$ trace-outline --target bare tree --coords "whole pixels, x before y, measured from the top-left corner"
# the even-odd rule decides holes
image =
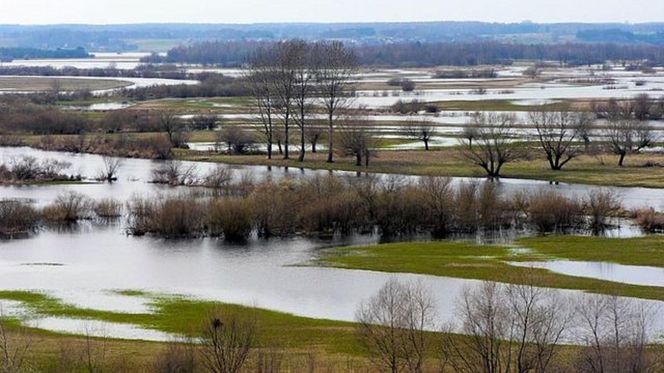
[[[201,337],[201,355],[204,366],[210,371],[214,373],[236,373],[240,371],[244,365],[255,343],[257,327],[256,320],[252,315],[241,316],[237,313],[220,312],[216,312],[207,318]]]
[[[167,134],[169,141],[173,142],[175,134],[178,129],[179,125],[180,125],[179,120],[173,113],[166,111],[159,113],[158,120],[160,129]]]
[[[425,149],[427,152],[429,149],[429,144],[432,138],[432,137],[436,135],[436,128],[432,124],[422,120],[419,121],[410,121],[405,124],[404,129],[404,135],[411,138],[415,139],[424,143]]]
[[[296,72],[299,61],[298,55],[301,41],[285,41],[275,45],[274,56],[275,63],[273,84],[277,99],[275,107],[277,107],[283,126],[283,133],[284,159],[289,159],[290,128],[294,113],[293,114],[296,96],[296,89],[297,77]]]
[[[295,108],[298,112],[294,119],[299,128],[300,136],[300,149],[298,159],[299,162],[303,162],[306,154],[306,134],[308,122],[307,119],[312,106],[311,101],[315,88],[313,81],[316,75],[316,64],[313,55],[313,50],[305,41],[298,41],[293,43],[292,51],[296,60],[294,67],[295,82],[294,97]]]
[[[350,106],[352,102],[353,92],[353,87],[352,77],[356,73],[358,64],[357,57],[351,49],[346,47],[340,42],[332,42],[328,43],[318,43],[315,47],[316,51],[314,52],[317,57],[317,80],[318,92],[326,112],[328,129],[328,153],[327,162],[334,162],[334,138],[335,122],[341,111]]]
[[[619,101],[615,98],[610,98],[607,102],[603,103],[599,102],[592,102],[591,107],[597,118],[611,120],[615,120],[632,118],[634,112],[632,102],[630,101]]]
[[[619,155],[618,165],[622,167],[624,164],[624,159],[628,154],[637,153],[643,149],[651,146],[655,143],[656,139],[655,133],[652,131],[652,127],[646,123],[631,119],[613,119],[609,121],[605,134],[608,141],[609,150],[614,154]]]
[[[316,153],[317,151],[317,145],[323,132],[324,132],[324,129],[319,126],[310,126],[305,130],[305,135],[307,139],[311,145],[312,149],[312,153]]]
[[[506,296],[509,308],[508,313],[512,325],[511,340],[515,342],[515,372],[521,373],[534,372],[547,372],[559,349],[559,345],[571,321],[572,315],[568,306],[569,302],[556,295],[553,290],[535,287],[534,282],[534,273],[529,273],[525,279],[526,285],[506,285]]]
[[[472,147],[473,143],[473,141],[479,137],[479,129],[477,125],[472,123],[467,123],[464,127],[462,132],[461,137],[465,140],[468,147]]]
[[[632,105],[634,118],[641,121],[645,120],[650,119],[651,113],[653,107],[653,103],[648,94],[640,94],[635,97]]]
[[[505,340],[505,336],[509,336],[511,327],[506,316],[508,312],[507,304],[504,300],[500,285],[486,281],[479,288],[474,290],[467,289],[464,293],[461,300],[458,313],[462,321],[461,331],[469,336],[468,339],[456,340],[451,334],[447,333],[444,338],[443,349],[444,360],[451,365],[454,371],[459,372],[484,373],[496,373],[509,372],[511,360],[510,342]]]
[[[226,144],[229,154],[244,154],[251,150],[254,146],[255,142],[254,134],[246,131],[238,126],[225,126],[222,130],[217,133],[217,142]]]
[[[273,61],[274,61],[275,51],[270,48],[260,48],[251,59],[248,69],[245,74],[258,112],[258,116],[260,120],[260,131],[265,138],[267,145],[267,155],[268,159],[272,159],[273,145],[275,138],[274,130],[275,123],[276,107],[278,100],[276,89],[276,81],[277,75]]]
[[[477,137],[474,143],[466,138],[461,140],[463,147],[461,154],[470,162],[484,169],[488,177],[499,177],[503,166],[507,163],[514,160],[519,157],[519,151],[510,143],[513,136],[513,130],[516,119],[514,115],[510,114],[484,113],[475,113],[470,121],[467,125],[477,129]]]
[[[596,373],[616,373],[623,372],[644,373],[660,371],[656,364],[653,351],[649,351],[648,347],[649,339],[648,331],[652,325],[653,310],[646,306],[639,305],[626,299],[612,296],[588,295],[578,304],[576,312],[579,317],[579,324],[576,331],[576,335],[588,348],[581,350],[579,366],[581,372]]]
[[[377,295],[360,305],[356,317],[358,323],[357,332],[361,342],[371,353],[373,362],[380,371],[388,371],[394,373],[405,371],[419,373],[423,371],[425,358],[430,346],[426,331],[433,328],[436,311],[432,295],[419,283],[401,283],[394,279],[390,279],[379,291]]]
[[[167,161],[152,169],[152,182],[159,184],[167,184],[172,186],[187,185],[192,185],[196,183],[196,179],[197,169],[195,164],[186,164],[180,161]]]
[[[486,282],[475,289],[464,291],[459,308],[462,321],[461,331],[469,337],[458,339],[451,335],[444,336],[443,352],[444,360],[457,372],[490,373],[523,373],[534,372],[543,373],[549,371],[559,348],[559,344],[568,328],[572,314],[567,306],[568,302],[555,294],[553,290],[535,287],[532,273],[520,280],[526,285],[504,285]]]
[[[117,180],[117,175],[120,168],[122,164],[122,159],[120,158],[105,156],[102,157],[103,164],[103,168],[100,172],[100,179],[109,182],[109,183]]]
[[[374,145],[374,140],[371,134],[366,130],[361,122],[353,121],[346,121],[344,124],[339,126],[340,130],[337,137],[338,137],[337,148],[341,154],[354,156],[356,160],[356,166],[360,166],[364,163],[367,168],[369,166],[372,149]]]
[[[544,152],[552,170],[561,170],[564,165],[581,154],[584,148],[578,141],[588,134],[588,130],[590,123],[589,117],[584,113],[566,112],[562,111],[558,112],[537,111],[529,113],[529,121],[535,126],[540,146]]]

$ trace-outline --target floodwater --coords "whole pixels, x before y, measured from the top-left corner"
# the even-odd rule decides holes
[[[0,63],[0,66],[7,67],[16,67],[20,66],[37,67],[52,67],[60,69],[66,67],[73,67],[81,69],[106,68],[115,67],[113,68],[128,70],[133,69],[141,65],[140,60],[141,58],[149,55],[149,53],[93,53],[93,58],[81,59],[40,59],[22,60],[18,59],[13,61]]]
[[[0,290],[23,290],[43,292],[78,307],[117,312],[142,313],[151,312],[150,298],[120,294],[120,290],[138,290],[249,305],[311,317],[352,321],[359,302],[374,295],[387,279],[393,277],[408,281],[420,281],[431,290],[437,301],[441,322],[454,321],[456,300],[464,289],[478,286],[480,281],[409,274],[387,274],[378,272],[301,266],[319,256],[321,250],[331,246],[376,243],[377,236],[356,236],[326,240],[301,237],[265,240],[253,239],[244,245],[235,245],[216,239],[174,240],[127,236],[122,222],[102,225],[86,221],[74,229],[64,231],[47,229],[26,240],[0,241]],[[469,90],[433,90],[405,94],[397,91],[384,98],[373,92],[360,92],[356,103],[371,106],[389,105],[399,99],[416,98],[429,101],[506,99],[519,104],[540,104],[568,98],[626,97],[646,92],[655,97],[664,95],[660,90],[664,85],[662,77],[642,77],[615,71],[611,74],[618,81],[613,86],[578,86],[557,82],[522,85],[508,90],[492,89],[481,95]],[[163,186],[149,183],[152,170],[162,162],[140,159],[123,159],[118,182],[39,186],[0,186],[0,198],[20,199],[44,206],[63,192],[76,191],[95,199],[114,198],[124,202],[135,196],[155,196],[186,192],[192,188]],[[600,189],[616,191],[627,209],[646,207],[664,208],[664,190],[648,188],[605,188],[575,184],[552,185],[546,181],[505,179],[498,184],[503,193],[549,189],[570,196],[583,196]],[[566,261],[558,262],[515,264],[537,266],[562,273],[641,285],[664,286],[664,269]],[[31,315],[27,325],[54,331],[120,338],[154,340],[172,340],[175,336],[126,324]],[[27,148],[0,148],[0,164],[24,155],[71,162],[68,172],[92,180],[103,167],[102,156],[39,151]],[[141,55],[128,54],[108,55],[99,54],[92,60],[46,60],[16,61],[3,65],[99,67],[135,68]],[[287,177],[310,177],[330,172],[305,169],[256,166],[221,166],[230,168],[236,178],[247,175],[257,181]],[[453,134],[468,120],[468,113],[456,112],[427,118],[431,123],[454,126],[440,127],[441,132]],[[426,81],[429,71],[384,70],[362,75],[366,81],[383,79],[393,74],[402,74]],[[118,78],[142,86],[160,84],[183,84],[181,80]],[[22,314],[21,303],[0,300],[0,310],[4,315]],[[525,67],[515,67],[498,71],[500,77],[519,77]],[[203,175],[218,164],[185,162]],[[420,117],[376,116],[370,119],[399,122]],[[664,332],[664,317],[658,317],[653,332]],[[638,300],[639,303],[662,308],[663,302]],[[579,298],[582,292],[559,290],[561,294]],[[582,77],[588,75],[588,71],[580,70],[564,73]],[[334,172],[343,177],[362,177],[353,172]],[[399,126],[383,126],[386,133],[399,131]],[[240,70],[221,70],[224,74],[237,75]],[[96,110],[114,110],[120,107],[107,106]],[[467,182],[474,179],[454,178],[455,182]],[[632,234],[629,227],[617,234]],[[646,80],[646,86],[636,84],[638,80]],[[449,141],[440,136],[435,143]]]
[[[517,262],[509,263],[512,265],[546,269],[554,272],[571,276],[583,277],[643,286],[649,286],[664,287],[664,268],[644,266],[626,265],[604,262],[595,262],[564,260],[552,260],[554,261],[536,262]]]
[[[454,321],[455,301],[465,288],[478,286],[479,281],[408,274],[397,274],[300,266],[319,256],[319,250],[332,246],[376,243],[378,236],[355,236],[331,241],[300,237],[268,240],[253,239],[245,245],[233,245],[217,239],[175,240],[127,236],[122,223],[108,225],[86,222],[71,230],[45,230],[28,239],[0,242],[0,288],[4,290],[24,290],[44,292],[69,304],[84,308],[120,312],[143,313],[151,311],[150,299],[119,294],[118,290],[140,290],[256,306],[311,317],[351,321],[360,302],[376,293],[386,280],[394,276],[401,280],[420,281],[431,289],[437,300],[442,321]],[[125,159],[120,170],[120,180],[113,184],[85,184],[42,186],[0,186],[0,197],[32,200],[37,204],[48,203],[64,192],[74,190],[96,199],[112,197],[124,202],[135,195],[149,196],[183,192],[187,188],[170,188],[149,183],[151,171],[160,162],[140,159]],[[33,315],[28,322],[45,329],[74,333],[88,333],[118,338],[169,340],[174,336],[121,324],[98,323],[91,329],[87,321],[47,317]],[[102,164],[102,156],[48,152],[24,148],[0,148],[0,162],[7,162],[18,156],[29,155],[42,159],[50,158],[71,161],[70,170],[93,178]],[[234,167],[230,166],[236,176],[251,175],[255,180],[276,179],[283,177],[308,177],[329,172],[321,171],[246,166]],[[597,188],[583,185],[550,185],[546,182],[506,179],[500,183],[501,191],[508,193],[526,189],[551,188],[566,194],[574,193],[583,194]],[[630,206],[664,206],[664,191],[644,188],[615,188]],[[196,163],[200,173],[218,165],[210,163]],[[338,172],[343,177],[358,177],[355,173]],[[560,291],[571,296],[580,296],[580,292]]]

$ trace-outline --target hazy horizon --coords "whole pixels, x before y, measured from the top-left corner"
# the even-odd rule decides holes
[[[0,5],[0,24],[38,25],[79,24],[196,23],[250,24],[255,23],[351,23],[396,22],[474,21],[504,23],[528,21],[540,23],[569,23],[576,22],[589,23],[628,22],[633,23],[664,22],[664,0],[636,0],[626,7],[623,0],[590,0],[583,2],[572,0],[549,1],[505,0],[499,3],[489,0],[415,0],[411,1],[379,0],[358,1],[354,0],[314,0],[302,4],[302,0],[284,0],[279,2],[264,0],[247,0],[243,2],[211,0],[191,0],[187,3],[171,1],[144,0],[139,3],[128,0],[99,0],[92,6],[86,0],[63,0],[56,2],[49,0],[25,0],[9,5]]]

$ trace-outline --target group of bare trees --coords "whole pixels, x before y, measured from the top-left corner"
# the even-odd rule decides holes
[[[356,317],[358,338],[371,356],[371,360],[379,371],[394,372],[415,372],[434,371],[476,373],[509,373],[580,372],[588,373],[655,372],[662,369],[659,346],[651,344],[649,332],[653,321],[653,310],[624,298],[598,295],[584,295],[573,301],[555,290],[533,286],[534,273],[526,273],[520,285],[486,282],[466,289],[457,303],[457,323],[442,326],[444,333],[440,341],[438,318],[435,299],[430,291],[420,283],[404,283],[392,278],[379,290],[378,294],[359,306]],[[576,343],[574,350],[563,346]]]
[[[633,116],[633,111],[622,111],[620,103],[606,116],[607,123],[594,122],[589,113],[565,111],[536,111],[528,114],[525,130],[533,126],[535,133],[534,137],[538,147],[545,157],[551,170],[559,171],[572,160],[585,153],[594,152],[608,152],[618,156],[618,165],[623,166],[626,155],[638,153],[645,148],[653,146],[657,140],[657,136],[652,127],[646,122],[640,121]],[[461,137],[462,155],[467,161],[482,168],[489,177],[499,177],[504,165],[515,160],[529,157],[528,147],[517,143],[529,140],[520,133],[515,114],[505,113],[477,112],[467,124]],[[411,126],[410,130],[426,143],[428,135],[424,127]],[[591,136],[595,136],[595,143],[591,144]]]
[[[273,146],[278,132],[282,132],[284,160],[290,158],[289,150],[292,130],[295,126],[299,133],[299,161],[304,161],[306,150],[306,138],[314,126],[312,116],[315,112],[324,114],[327,122],[328,162],[334,162],[334,138],[336,123],[340,114],[350,103],[353,87],[351,79],[357,68],[356,58],[352,51],[339,42],[309,44],[303,41],[292,40],[261,47],[253,54],[247,67],[246,78],[253,96],[260,123],[260,131],[267,142],[267,155],[270,160],[273,155]]]

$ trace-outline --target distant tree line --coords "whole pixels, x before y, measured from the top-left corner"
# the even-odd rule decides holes
[[[622,43],[626,44],[631,43],[643,43],[664,45],[664,32],[646,33],[636,33],[616,28],[615,29],[601,30],[594,29],[592,30],[584,30],[577,32],[577,38],[583,41],[590,42],[599,42]]]
[[[84,48],[68,49],[55,49],[53,50],[45,49],[14,47],[7,47],[3,48],[0,48],[0,60],[4,62],[12,61],[16,59],[58,59],[81,58],[88,58],[92,57]]]
[[[517,44],[489,41],[483,42],[449,43],[427,43],[413,42],[349,45],[357,56],[359,65],[371,65],[412,67],[450,65],[461,66],[472,66],[486,64],[503,64],[518,60],[556,61],[563,65],[599,64],[609,61],[647,60],[654,65],[661,65],[664,61],[664,47],[652,45],[622,45],[610,43],[589,44],[577,43],[551,44]],[[144,62],[157,63],[191,63],[226,66],[240,66],[247,62],[255,51],[273,44],[275,42],[229,42],[219,41],[198,43],[186,46],[180,46],[170,50],[166,56],[152,55],[143,59]]]
[[[173,79],[198,79],[200,74],[196,74],[188,73],[184,70],[172,65],[163,65],[157,66],[149,64],[139,66],[134,69],[119,69],[114,67],[98,68],[79,68],[68,66],[57,68],[50,66],[0,66],[0,75],[35,76],[66,76],[132,78],[150,78]]]
[[[112,93],[136,100],[143,100],[167,98],[211,97],[229,97],[246,96],[251,93],[242,79],[233,78],[214,73],[205,73],[195,75],[200,83],[195,84],[158,85],[143,87],[134,87],[122,89]]]

